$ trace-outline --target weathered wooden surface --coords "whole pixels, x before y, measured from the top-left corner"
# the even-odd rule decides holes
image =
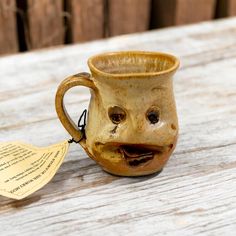
[[[66,2],[67,6],[67,10],[70,16],[68,19],[68,24],[70,37],[69,41],[74,42],[80,42],[92,40],[102,38],[104,37],[104,33],[105,9],[104,5],[105,1],[103,0],[67,0]]]
[[[26,40],[28,44],[27,46],[29,50],[33,49],[62,44],[64,43],[64,34],[63,11],[63,0],[43,0],[39,1],[35,0],[27,0],[26,5],[27,3],[27,9],[26,13],[27,17],[27,24],[25,25],[26,37],[28,37]]]
[[[150,10],[150,5],[151,1],[149,0],[136,1],[136,0],[111,0],[107,1],[108,5],[107,20],[107,35],[110,36],[118,35],[122,34],[126,34],[135,32],[139,32],[143,31],[148,30],[149,26]]]
[[[16,14],[15,16],[16,8],[15,1],[13,0],[3,0],[1,1],[0,2],[0,54],[6,54],[13,53],[18,51],[17,33],[16,22]]]
[[[69,137],[60,124],[54,109],[54,97],[57,85],[66,76],[81,71],[87,71],[86,61],[89,56],[106,51],[134,49],[163,51],[172,53],[180,57],[181,67],[175,78],[175,90],[180,126],[180,136],[176,150],[162,173],[158,176],[134,178],[124,178],[112,176],[102,171],[84,152],[78,145],[72,144],[66,160],[52,181],[42,189],[23,201],[15,201],[0,197],[0,223],[2,235],[148,235],[235,235],[236,229],[236,82],[236,18],[227,20],[168,29],[118,37],[106,40],[65,47],[47,51],[41,51],[0,58],[0,141],[23,140],[36,145],[46,146]],[[79,88],[71,91],[66,98],[67,109],[75,120],[88,103],[89,95],[87,89]]]
[[[180,25],[199,22],[202,21],[210,20],[214,18],[215,10],[215,6],[216,0],[164,0],[166,1],[160,0],[153,0],[152,19],[152,27],[164,27],[174,25]]]

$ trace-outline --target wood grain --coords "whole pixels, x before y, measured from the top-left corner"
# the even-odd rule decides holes
[[[79,42],[88,41],[96,39],[103,38],[104,36],[104,20],[105,22],[104,0],[66,0],[67,8],[68,13],[69,11],[70,16],[68,20],[69,34],[69,42]]]
[[[179,25],[199,22],[202,21],[210,20],[214,18],[215,10],[215,6],[216,0],[168,0],[164,1],[160,0],[153,0],[152,7],[152,28],[171,26],[172,25]]]
[[[0,2],[0,54],[8,54],[13,53],[18,51],[18,44],[16,22],[16,8],[15,1],[13,0],[3,0],[1,1]]]
[[[45,47],[57,45],[65,43],[64,42],[63,7],[63,0],[43,0],[39,1],[35,0],[27,0],[27,25],[24,27],[27,27],[26,32],[27,32],[26,37],[28,37],[27,41],[28,45],[28,50]]]
[[[150,0],[144,0],[140,1],[132,0],[109,0],[108,3],[108,13],[107,18],[108,16],[107,25],[107,35],[110,36],[118,35],[122,34],[126,34],[135,32],[139,32],[148,30],[149,26],[150,10]]]
[[[105,40],[31,53],[0,58],[0,79],[0,95],[0,141],[23,140],[36,145],[44,146],[55,143],[69,137],[59,122],[54,109],[54,98],[57,86],[62,79],[68,75],[87,70],[86,61],[89,56],[107,51],[139,49],[170,52],[181,58],[181,67],[174,80],[180,127],[180,136],[176,150],[163,172],[157,176],[133,178],[122,178],[110,175],[102,171],[84,152],[78,145],[73,144],[65,161],[57,174],[49,184],[25,200],[15,201],[0,197],[1,231],[3,235],[131,235],[234,235],[236,228],[236,163],[235,159],[236,145],[236,82],[235,78],[236,68],[236,17],[232,19],[206,23],[122,36]],[[87,89],[79,88],[70,92],[66,98],[66,103],[69,112],[75,120],[88,104],[89,94]]]

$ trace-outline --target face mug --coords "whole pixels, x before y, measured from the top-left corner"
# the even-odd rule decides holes
[[[106,171],[113,174],[123,176],[139,176],[146,175],[161,171],[168,160],[176,145],[178,134],[178,124],[175,101],[173,91],[173,82],[172,78],[179,65],[179,60],[174,56],[169,54],[156,52],[131,51],[106,53],[91,57],[87,62],[91,72],[91,76],[87,73],[81,73],[69,77],[60,83],[56,96],[56,110],[60,121],[75,141],[78,141],[90,157],[94,160]],[[85,130],[85,135],[81,132],[71,119],[68,114],[63,103],[63,98],[67,90],[75,86],[84,86],[90,88],[91,97],[88,112],[87,124]]]

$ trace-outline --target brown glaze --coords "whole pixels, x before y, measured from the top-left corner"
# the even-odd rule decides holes
[[[172,83],[172,77],[179,65],[178,59],[171,55],[162,53],[152,52],[131,51],[125,52],[107,53],[95,56],[89,59],[88,64],[92,73],[91,77],[83,73],[70,77],[63,81],[59,87],[56,97],[56,109],[59,117],[63,125],[75,140],[80,140],[82,135],[77,129],[69,117],[63,105],[63,96],[68,89],[74,86],[86,86],[91,88],[91,96],[88,119],[86,129],[86,139],[83,139],[80,143],[91,158],[95,160],[105,170],[113,174],[125,176],[137,176],[151,174],[160,171],[168,160],[175,147],[178,134],[178,123]]]

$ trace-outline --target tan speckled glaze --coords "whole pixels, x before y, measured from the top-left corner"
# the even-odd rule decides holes
[[[154,52],[131,51],[127,52],[118,52],[101,54],[93,57],[88,60],[88,64],[92,74],[91,78],[87,73],[82,73],[69,77],[62,82],[58,89],[56,97],[56,109],[61,122],[70,134],[76,140],[80,140],[82,136],[81,132],[79,131],[69,117],[63,105],[63,98],[66,91],[74,86],[86,86],[90,88],[91,94],[87,124],[86,129],[86,138],[82,139],[80,143],[90,157],[96,161],[106,171],[117,175],[126,176],[137,176],[151,174],[160,171],[166,163],[175,147],[178,135],[178,123],[172,83],[172,77],[179,66],[179,62],[177,58],[169,54]]]

